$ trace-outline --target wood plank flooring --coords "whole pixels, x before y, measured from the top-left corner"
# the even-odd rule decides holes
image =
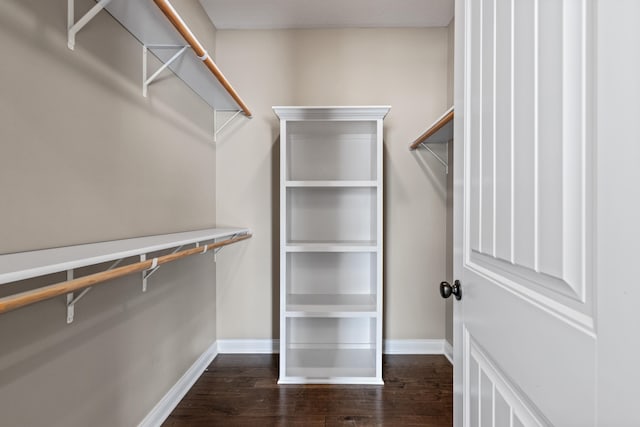
[[[436,427],[452,425],[453,396],[452,391],[452,365],[442,356],[408,355],[384,355],[383,370],[384,386],[326,385],[277,385],[278,369],[278,355],[238,355],[219,355],[187,394],[163,425],[168,426],[380,426],[419,426]]]

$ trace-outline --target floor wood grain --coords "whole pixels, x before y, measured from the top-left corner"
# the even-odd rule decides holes
[[[277,385],[278,369],[278,355],[230,355],[218,356],[165,422],[164,426],[327,426],[417,426],[436,427],[452,425],[453,396],[452,391],[452,366],[443,356],[419,355],[389,355],[383,357],[383,370],[384,386],[328,385]]]

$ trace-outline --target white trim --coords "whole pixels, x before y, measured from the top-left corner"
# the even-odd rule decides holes
[[[451,361],[453,352],[452,347],[445,339],[385,339],[383,345],[383,354],[438,354],[443,355]],[[225,339],[217,341],[218,347],[218,354],[275,354],[279,353],[279,340],[265,339]]]
[[[279,353],[279,339],[224,339],[217,341],[218,345],[218,354],[230,354],[234,353],[239,354],[247,353],[260,354],[275,354]]]
[[[159,426],[163,423],[202,374],[212,362],[218,354],[218,345],[215,341],[194,363],[184,374],[171,388],[145,417],[137,427],[152,427]]]
[[[448,359],[452,366],[453,364],[453,345],[446,340],[444,342],[444,356]]]
[[[383,352],[385,354],[423,354],[427,355],[432,354],[445,354],[445,339],[384,339]]]

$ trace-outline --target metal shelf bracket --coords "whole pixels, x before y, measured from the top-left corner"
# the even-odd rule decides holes
[[[100,12],[112,0],[100,0],[81,18],[75,23],[75,13],[74,8],[75,4],[75,0],[67,0],[67,8],[68,6],[67,14],[68,46],[69,49],[74,50],[75,44],[75,38],[77,33]]]
[[[214,250],[214,262],[217,262],[217,256],[220,251],[225,247],[223,246],[219,247]],[[236,233],[230,236],[231,239],[238,237],[239,235],[240,234]]]
[[[73,323],[75,312],[75,304],[87,294],[93,287],[87,287],[80,292],[76,297],[73,292],[67,293],[66,297],[67,313],[67,324]],[[114,262],[106,271],[112,270],[118,266],[124,259],[119,259]],[[74,270],[67,270],[67,281],[74,280]]]
[[[73,323],[74,318],[74,308],[75,304],[74,299],[74,294],[75,293],[71,292],[66,294],[67,318],[67,324]],[[67,270],[67,281],[73,280],[74,276],[74,270]]]
[[[191,47],[188,45],[174,45],[152,44],[143,45],[142,60],[142,92],[144,97],[148,97],[148,86],[156,80],[161,73],[165,70],[174,62],[184,54],[186,50]],[[213,141],[217,142],[218,134],[236,118],[243,110],[218,110],[214,109],[214,136]],[[149,75],[148,55],[149,51],[154,49],[179,49],[176,53],[157,69],[153,74]],[[229,117],[221,124],[219,124],[219,113],[234,113]]]
[[[186,51],[190,47],[187,45],[170,45],[154,44],[152,45],[143,45],[142,64],[143,71],[142,72],[142,88],[143,96],[147,98],[148,91],[148,87],[157,77]],[[163,64],[150,76],[148,76],[148,51],[151,49],[179,49],[170,59]]]
[[[448,162],[444,160],[428,146],[428,144],[424,142],[423,141],[420,145],[422,146],[432,154],[445,168],[446,175],[449,171]]]
[[[243,110],[214,110],[214,143],[217,142],[217,137],[219,133],[239,115]],[[222,124],[218,127],[218,112],[225,112],[227,113],[232,112],[235,113]]]
[[[159,258],[155,257],[157,258],[153,258],[152,266],[148,269],[142,272],[142,292],[147,292],[147,279],[157,271],[161,267],[157,263]],[[180,251],[183,247],[183,244],[174,249],[171,253],[174,254]],[[140,255],[140,262],[146,261],[146,256],[147,255],[144,254]]]
[[[142,292],[146,292],[147,290],[147,281],[148,277],[156,271],[160,267],[157,267],[157,258],[154,258],[154,262],[152,264],[151,268],[142,272],[141,274],[142,278]],[[143,262],[147,260],[146,254],[142,254],[141,256],[140,254],[140,262]]]

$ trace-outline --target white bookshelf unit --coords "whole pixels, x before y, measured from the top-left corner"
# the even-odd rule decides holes
[[[382,203],[383,191],[382,156],[383,120],[391,107],[385,106],[367,107],[272,107],[280,119],[281,162],[280,167],[280,384],[322,383],[331,384],[382,384]]]

